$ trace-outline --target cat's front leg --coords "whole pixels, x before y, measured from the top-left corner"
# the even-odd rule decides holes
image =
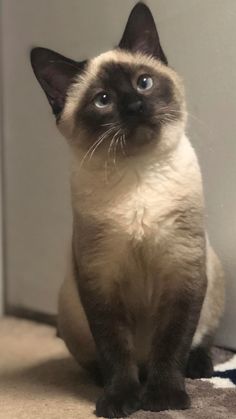
[[[114,290],[107,295],[103,295],[96,284],[99,279],[85,278],[80,283],[79,290],[89,323],[96,345],[100,366],[104,380],[104,393],[98,400],[96,404],[96,415],[99,417],[104,417],[113,418],[124,417],[139,409],[140,403],[140,385],[138,377],[138,369],[135,361],[130,321],[124,307],[118,291]]]
[[[148,379],[143,393],[141,407],[143,410],[158,411],[173,409],[182,410],[190,407],[190,400],[185,389],[185,368],[190,349],[193,336],[195,332],[201,309],[206,287],[206,280],[203,267],[198,267],[203,263],[199,262],[192,265],[185,264],[180,267],[176,266],[175,273],[170,276],[166,274],[164,289],[159,306],[156,313],[156,329],[154,333],[150,358],[149,362]]]

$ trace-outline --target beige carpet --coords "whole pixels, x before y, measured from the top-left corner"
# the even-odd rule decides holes
[[[101,390],[93,384],[85,372],[81,371],[68,354],[62,341],[55,337],[55,328],[37,324],[33,322],[11,318],[6,318],[0,321],[0,419],[85,419],[96,418],[93,414],[95,401]],[[199,380],[194,381],[188,380],[188,390],[192,398],[192,408],[184,412],[171,412],[153,413],[140,411],[132,415],[132,419],[201,419],[231,419],[236,418],[236,394],[233,388],[214,388],[212,383]],[[216,351],[215,355],[218,361],[223,361],[230,358],[232,354]]]

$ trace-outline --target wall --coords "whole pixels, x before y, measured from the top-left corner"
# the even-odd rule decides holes
[[[0,317],[3,313],[4,304],[3,287],[3,228],[2,224],[3,218],[3,204],[2,200],[3,192],[2,194],[3,181],[2,176],[3,178],[3,169],[2,165],[3,161],[3,118],[2,95],[3,89],[2,80],[2,66],[0,65]],[[0,0],[0,63],[2,62],[2,44],[1,39],[2,41],[2,22],[1,17],[2,5]]]
[[[49,107],[31,71],[28,58],[30,47],[38,45],[48,47],[76,59],[92,56],[115,45],[120,37],[130,9],[136,1],[99,0],[99,4],[93,0],[50,0],[32,0],[3,0],[4,37],[3,41],[4,111],[4,120],[6,215],[8,302],[9,306],[22,306],[52,313],[56,311],[56,297],[59,284],[62,280],[65,266],[65,244],[69,239],[71,217],[69,203],[68,172],[68,158],[66,145],[56,130]],[[210,238],[224,262],[228,283],[227,308],[220,334],[219,341],[236,347],[234,328],[236,290],[234,249],[236,228],[236,195],[235,191],[236,143],[235,139],[236,125],[235,111],[236,97],[236,45],[235,40],[236,2],[232,0],[149,0],[150,5],[157,21],[163,45],[171,63],[185,79],[190,112],[189,134],[198,153],[203,172]]]

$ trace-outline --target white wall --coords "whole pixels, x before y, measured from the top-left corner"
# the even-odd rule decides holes
[[[3,214],[2,190],[2,164],[1,159],[2,145],[1,140],[2,142],[1,129],[1,117],[0,119],[0,316],[3,314],[4,302],[3,279],[4,266],[3,261],[3,230],[2,226]],[[0,88],[0,92],[1,94],[1,90]]]
[[[10,0],[3,0],[4,45],[4,122],[6,211],[8,300],[10,304],[51,312],[55,312],[57,291],[64,274],[65,258],[65,243],[70,235],[70,224],[71,220],[69,201],[67,148],[57,131],[48,105],[31,71],[28,56],[30,47],[38,45],[51,48],[76,59],[92,56],[115,45],[120,37],[130,9],[135,2],[131,0],[82,0]],[[213,243],[223,260],[227,276],[228,286],[226,315],[221,329],[220,341],[236,347],[236,337],[234,333],[236,290],[235,272],[236,200],[235,184],[236,176],[236,143],[235,139],[236,125],[235,111],[236,99],[236,25],[236,0],[149,0],[149,4],[153,10],[170,63],[178,70],[185,80],[189,105],[191,112],[189,131],[203,170],[209,229]]]
[[[2,35],[1,7],[2,5],[0,0],[0,317],[3,313],[3,299],[4,301],[3,294],[3,230],[2,226],[3,216],[3,209],[2,194],[3,178],[2,180],[3,172],[2,164],[3,160],[3,116],[2,111],[3,113],[2,104],[2,68],[1,64],[2,60],[2,40],[1,33]]]

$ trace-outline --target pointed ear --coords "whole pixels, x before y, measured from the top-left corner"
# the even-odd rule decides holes
[[[159,38],[154,19],[148,7],[144,3],[140,2],[132,9],[121,40],[118,46],[122,49],[125,49],[134,52],[139,52],[150,55],[160,60],[165,64],[168,65],[167,59],[162,49]]]
[[[63,109],[65,102],[67,90],[76,77],[84,68],[86,61],[80,62],[76,62],[48,49],[38,47],[31,50],[31,62],[34,73],[45,93],[54,113],[57,117]]]

